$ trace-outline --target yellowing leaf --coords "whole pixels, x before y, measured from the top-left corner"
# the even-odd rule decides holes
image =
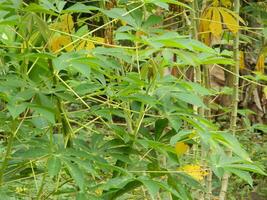
[[[71,45],[69,44],[73,41],[71,41],[71,37],[70,36],[54,35],[56,36],[52,36],[52,37],[49,41],[49,45],[51,50],[53,51],[51,52],[56,52],[60,50],[62,48],[67,50],[65,51],[69,51],[68,52],[73,50],[73,46],[71,43]]]
[[[70,33],[70,31],[71,33],[74,27],[74,23],[71,15],[69,14],[65,14],[61,16],[61,23],[62,21],[61,25],[62,31]]]
[[[219,3],[219,0],[213,0],[212,6],[213,5],[214,7],[218,7]]]
[[[222,16],[223,20],[224,23],[231,32],[235,34],[238,32],[239,28],[238,20],[232,15],[228,12],[225,11],[225,9],[220,9],[220,12]]]
[[[256,71],[262,73],[264,73],[265,63],[264,65],[265,59],[265,58],[264,54],[260,54],[260,55],[257,62],[256,67]]]
[[[246,25],[245,21],[238,15],[234,12],[229,9],[222,7],[218,8],[221,10],[223,10],[231,15],[236,19],[240,21],[238,22],[240,22],[244,25]]]
[[[209,26],[210,30],[214,36],[218,37],[220,36],[222,32],[222,28],[221,19],[220,13],[218,8],[214,7],[213,10],[212,20]]]
[[[264,94],[266,99],[267,99],[267,87],[266,85],[263,89]]]
[[[225,7],[231,7],[233,2],[232,0],[221,0],[221,4]]]
[[[189,146],[183,142],[177,142],[175,146],[175,150],[177,155],[179,156],[187,152],[189,148]]]
[[[240,69],[244,69],[245,67],[244,53],[243,51],[240,51],[239,58],[239,67]]]
[[[74,28],[74,23],[71,15],[70,14],[66,14],[61,16],[59,22],[56,22],[50,25],[51,28],[54,29],[64,32],[70,33],[73,32]]]
[[[95,190],[95,192],[97,196],[101,196],[103,192],[103,190],[98,188],[98,189]]]
[[[93,42],[87,41],[86,47],[85,48],[86,50],[90,50],[95,48],[95,46]]]
[[[123,20],[120,20],[122,25],[122,26],[126,26],[127,24],[127,22]]]
[[[77,51],[82,50],[85,48],[86,42],[85,40],[84,40],[80,42],[76,48]]]
[[[209,45],[211,41],[209,26],[212,14],[212,9],[208,9],[204,11],[202,16],[200,20],[200,24],[199,29],[200,38],[205,44]]]
[[[101,37],[93,37],[94,40],[100,43],[104,43],[105,41],[105,39]]]
[[[201,166],[197,165],[186,165],[177,169],[181,171],[182,171],[199,181],[203,180],[204,177],[208,174]]]

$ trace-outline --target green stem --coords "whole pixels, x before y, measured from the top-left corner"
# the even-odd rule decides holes
[[[12,132],[9,138],[8,137],[8,142],[6,151],[2,164],[0,171],[0,186],[2,185],[3,181],[3,176],[8,163],[9,158],[12,150],[12,146],[14,138],[14,134]]]
[[[41,197],[42,193],[45,183],[46,175],[48,174],[44,173],[43,176],[41,184],[39,189],[37,195],[36,199],[39,200]]]
[[[234,51],[234,55],[233,57],[235,61],[235,64],[232,71],[233,71],[234,76],[233,77],[233,85],[232,104],[232,110],[230,120],[230,131],[231,129],[233,135],[235,135],[237,123],[237,114],[239,98],[239,33],[238,31],[234,40],[234,48],[233,46]],[[225,172],[222,178],[221,190],[220,191],[219,200],[224,200],[226,196],[228,186],[228,182],[230,175],[229,173]],[[240,0],[235,0],[234,3],[235,12],[237,16],[239,16],[240,4]],[[227,156],[231,157],[233,152],[229,149],[227,149],[226,152]]]

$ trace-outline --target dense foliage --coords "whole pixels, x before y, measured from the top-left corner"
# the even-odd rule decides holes
[[[267,5],[264,1],[209,1],[141,0],[131,1],[119,0],[73,1],[51,0],[28,1],[14,0],[2,0],[0,4],[0,151],[1,158],[0,173],[0,199],[182,199],[247,199],[249,195],[267,197],[266,181],[264,167],[267,163],[263,158],[267,156],[267,115],[267,93],[265,67],[267,28]]]

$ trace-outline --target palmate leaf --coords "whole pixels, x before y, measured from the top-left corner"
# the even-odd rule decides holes
[[[222,31],[221,17],[220,14],[219,9],[215,7],[212,11],[212,16],[211,21],[209,25],[209,30],[210,28],[211,33],[217,37],[219,37],[221,35]]]
[[[159,192],[160,186],[155,181],[148,179],[147,180],[140,178],[139,180],[141,181],[143,185],[147,188],[149,193],[153,200],[156,199],[157,193]]]
[[[81,191],[84,191],[85,177],[83,172],[80,168],[80,167],[66,159],[63,159],[63,161],[68,169],[69,173],[70,171],[71,176],[79,187]]]
[[[30,103],[29,107],[39,114],[48,121],[53,124],[55,124],[55,111],[49,107],[37,105],[31,104]]]
[[[175,145],[178,141],[183,141],[188,139],[189,138],[194,136],[195,135],[195,131],[193,130],[182,130],[180,131],[175,135],[172,137],[171,136],[170,143],[171,145]]]
[[[54,156],[53,156],[49,158],[47,163],[48,173],[51,176],[56,176],[59,172],[61,168],[61,161],[58,157]]]
[[[134,18],[129,14],[127,14],[127,10],[126,9],[118,8],[112,8],[114,9],[106,10],[102,10],[102,12],[106,15],[111,18],[119,19],[126,22],[128,24],[136,28],[138,28],[138,26]]]
[[[173,0],[145,0],[145,3],[152,3],[167,10],[168,10],[169,6],[168,4],[174,4],[179,6],[184,7],[188,9],[192,9],[191,7],[179,1]]]
[[[223,18],[223,21],[224,23],[231,32],[235,34],[237,33],[239,29],[239,25],[237,19],[232,15],[228,12],[223,9],[221,9],[220,12]]]
[[[223,170],[233,173],[241,178],[247,182],[251,185],[252,185],[252,179],[249,173],[249,172],[258,173],[263,175],[267,175],[266,174],[261,166],[258,166],[258,165],[251,162],[246,161],[241,158],[235,156],[230,158],[228,157],[223,153],[219,154],[221,155],[213,156],[212,158],[213,170],[217,176],[222,177],[223,173]]]
[[[75,4],[71,6],[66,9],[64,9],[62,13],[92,13],[91,11],[99,10],[99,8],[98,7],[85,5],[79,2],[75,3]]]
[[[166,155],[167,155],[167,152],[175,153],[175,149],[171,146],[170,145],[159,142],[158,141],[148,140],[147,139],[145,140],[140,139],[139,141],[138,139],[138,143],[144,147],[148,149],[151,148],[152,148]]]
[[[27,103],[21,103],[17,104],[17,103],[15,104],[8,104],[7,107],[8,110],[13,118],[13,119],[17,118],[20,114],[24,112],[28,106]]]
[[[239,169],[230,168],[226,167],[224,167],[225,170],[236,175],[247,182],[252,188],[253,184],[253,180],[250,174],[249,173],[249,172],[239,170]]]
[[[224,145],[229,148],[236,154],[242,158],[247,161],[251,161],[247,152],[243,149],[238,141],[233,135],[226,132],[221,132],[217,133],[215,132],[211,132],[211,135],[212,139]]]
[[[39,158],[45,156],[49,154],[49,150],[44,148],[36,147],[31,147],[33,148],[23,150],[23,149],[16,151],[13,155],[14,157],[27,160],[28,159],[34,159]]]
[[[225,25],[232,33],[236,34],[240,28],[239,23],[240,21],[242,24],[246,24],[242,18],[232,11],[226,8],[222,7],[208,7],[203,13],[203,14],[200,21],[200,32],[204,32],[201,37],[202,37],[206,44],[210,44],[210,39],[209,32],[210,32],[216,37],[220,37],[223,31],[223,25]]]

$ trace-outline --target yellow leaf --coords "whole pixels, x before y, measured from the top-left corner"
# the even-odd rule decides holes
[[[219,9],[224,11],[228,13],[234,17],[236,19],[240,21],[238,22],[240,22],[244,25],[246,25],[245,21],[238,15],[234,12],[229,9],[222,7],[219,8]]]
[[[267,87],[266,85],[263,89],[264,94],[266,99],[267,99]]]
[[[244,69],[245,67],[244,53],[243,51],[240,51],[239,58],[239,67],[240,69]]]
[[[208,9],[204,11],[202,16],[200,20],[200,24],[199,28],[200,38],[205,44],[209,45],[211,40],[210,35],[210,33],[209,26],[212,14],[212,9]]]
[[[71,33],[74,27],[74,24],[72,16],[69,14],[65,14],[61,16],[62,27],[62,31],[70,33],[70,31]]]
[[[91,50],[95,48],[95,46],[93,42],[89,41],[88,40],[85,48],[87,50]]]
[[[69,52],[73,50],[73,45],[71,44],[70,46],[70,44],[72,41],[70,36],[61,36],[61,43],[62,47],[64,47],[65,48],[67,52]]]
[[[101,37],[93,37],[94,40],[100,43],[104,43],[105,41],[105,39]]]
[[[85,48],[86,42],[85,40],[84,40],[80,42],[76,48],[77,51],[82,50]]]
[[[83,40],[83,42],[82,40],[76,48],[77,51],[82,50],[90,50],[95,48],[95,46],[93,42],[89,41],[87,41]]]
[[[73,46],[72,44],[70,45],[71,41],[72,42],[70,37],[69,36],[55,35],[49,40],[49,45],[51,50],[53,51],[51,52],[56,52],[60,50],[62,48],[67,50],[65,51],[69,51],[68,52],[73,50]]]
[[[95,192],[97,196],[101,196],[103,192],[103,190],[98,188],[98,189],[95,190]]]
[[[219,3],[219,0],[213,0],[212,6],[213,5],[214,7],[218,7]]]
[[[127,22],[123,20],[120,20],[122,25],[122,26],[126,26],[127,24]]]
[[[222,28],[221,19],[220,13],[218,8],[215,7],[211,10],[213,10],[212,20],[209,26],[210,30],[214,36],[218,37],[220,36],[222,32]]]
[[[238,32],[239,28],[238,20],[232,15],[228,12],[225,11],[225,9],[220,9],[220,12],[222,16],[223,20],[224,23],[231,32],[235,34]]]
[[[203,180],[204,177],[208,174],[201,166],[197,165],[193,165],[195,164],[191,165],[186,165],[182,167],[178,168],[178,170],[182,171],[191,176],[197,180],[199,181]]]
[[[69,14],[65,14],[61,16],[60,17],[60,21],[58,22],[56,22],[50,25],[51,28],[64,32],[71,33],[74,29],[74,23],[71,15]]]
[[[187,152],[189,148],[189,146],[183,142],[177,142],[175,146],[175,150],[177,155],[179,156]]]
[[[233,2],[232,0],[221,0],[221,4],[225,7],[231,7]]]
[[[265,58],[264,54],[260,54],[260,55],[257,61],[256,67],[255,67],[257,72],[264,73],[265,63],[264,65],[265,59]]]

